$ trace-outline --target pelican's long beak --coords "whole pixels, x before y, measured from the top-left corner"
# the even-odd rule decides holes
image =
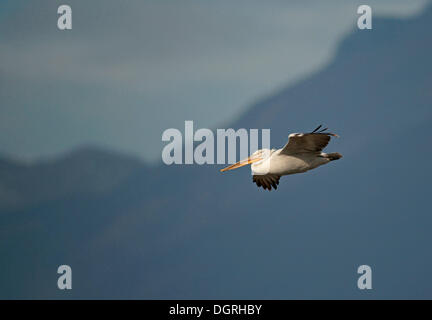
[[[222,172],[239,168],[253,163],[264,159],[260,158],[262,157],[247,157],[249,158],[240,161],[227,167],[220,170]]]

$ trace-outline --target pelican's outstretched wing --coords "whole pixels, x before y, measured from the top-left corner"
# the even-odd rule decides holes
[[[331,136],[337,137],[337,135],[333,133],[325,132],[327,128],[320,130],[321,124],[313,131],[309,133],[294,133],[289,135],[289,140],[280,153],[288,155],[307,153],[318,153],[322,151],[328,144],[330,140]]]
[[[264,189],[268,189],[269,191],[272,189],[272,185],[275,190],[276,190],[279,183],[280,176],[279,175],[271,174],[268,174],[264,175],[253,175],[253,182],[257,184],[258,187],[263,187]]]

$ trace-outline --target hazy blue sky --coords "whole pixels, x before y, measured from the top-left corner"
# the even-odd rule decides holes
[[[199,127],[224,127],[256,100],[315,71],[329,61],[340,38],[356,26],[357,15],[356,8],[365,1],[226,1],[201,1],[195,0],[173,1],[13,1],[0,2],[0,152],[17,157],[31,159],[56,154],[84,144],[96,144],[127,152],[136,153],[150,161],[160,158],[162,145],[161,138],[162,131],[171,127],[182,128],[185,120],[194,120]],[[427,1],[421,0],[369,0],[374,15],[409,16],[418,12]],[[73,31],[57,31],[57,6],[68,3],[73,9]]]

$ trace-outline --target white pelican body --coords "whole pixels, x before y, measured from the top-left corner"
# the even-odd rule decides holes
[[[322,153],[318,156],[309,154],[289,155],[283,154],[281,149],[276,150],[272,149],[270,152],[270,157],[264,160],[252,163],[251,168],[254,175],[264,175],[268,173],[280,175],[281,176],[305,172],[327,163],[331,160],[327,159],[324,153]],[[268,152],[267,150],[263,150],[264,152]]]
[[[342,155],[338,153],[323,153],[322,150],[327,146],[331,136],[338,136],[336,134],[324,132],[326,129],[319,131],[320,126],[310,133],[298,133],[290,134],[288,143],[282,148],[278,150],[274,149],[271,150],[265,149],[258,150],[248,158],[221,170],[224,171],[235,169],[250,164],[253,175],[253,180],[258,186],[270,191],[272,187],[276,190],[281,176],[305,172],[334,160],[340,159]]]

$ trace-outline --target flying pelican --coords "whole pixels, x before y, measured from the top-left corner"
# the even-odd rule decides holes
[[[321,124],[313,131],[309,133],[293,133],[289,135],[288,143],[281,149],[262,149],[255,152],[248,158],[220,170],[222,172],[235,169],[250,164],[253,175],[253,181],[258,187],[262,187],[270,191],[272,187],[276,190],[281,176],[305,172],[327,163],[342,158],[341,153],[325,153],[321,151],[329,144],[331,136],[338,137],[335,133],[324,132],[329,128],[321,129]]]

